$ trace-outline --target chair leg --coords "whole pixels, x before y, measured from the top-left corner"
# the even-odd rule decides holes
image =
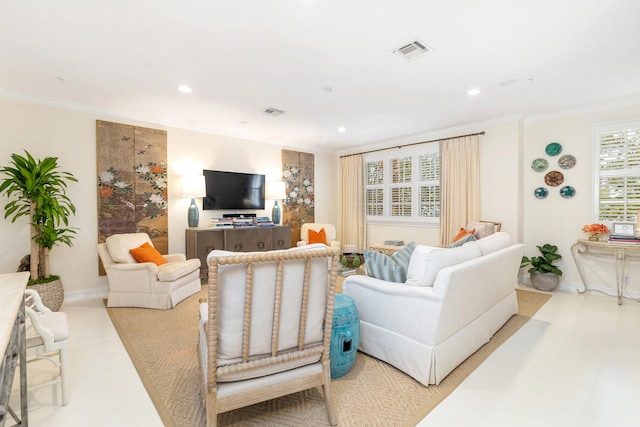
[[[67,371],[68,363],[67,359],[66,348],[61,348],[59,351],[60,364],[61,386],[62,401],[62,405],[68,405],[68,386]]]
[[[333,394],[331,388],[331,379],[330,360],[323,361],[323,379],[324,379],[322,387],[330,425],[334,426],[338,424],[338,414],[337,414],[333,399]]]
[[[208,390],[206,400],[206,423],[207,427],[217,427],[217,390]]]

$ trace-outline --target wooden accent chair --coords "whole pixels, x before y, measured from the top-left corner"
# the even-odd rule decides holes
[[[208,301],[200,303],[199,348],[203,397],[206,407],[207,427],[216,426],[218,414],[307,389],[322,386],[330,424],[335,426],[338,422],[330,385],[331,377],[329,360],[337,266],[340,251],[321,245],[309,245],[307,249],[301,248],[279,251],[244,253],[214,251],[208,256],[209,276],[209,288]],[[330,260],[331,270],[326,269]]]
[[[44,306],[38,293],[31,289],[25,289],[25,313],[27,317],[27,333],[26,346],[29,353],[33,352],[34,356],[29,356],[28,362],[44,359],[54,364],[59,371],[59,375],[51,381],[37,385],[37,387],[61,383],[61,397],[62,405],[68,405],[67,355],[66,354],[67,340],[69,336],[68,322],[66,314],[62,312],[52,312],[48,307]]]

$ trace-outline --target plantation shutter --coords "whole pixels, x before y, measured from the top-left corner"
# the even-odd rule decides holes
[[[599,169],[597,186],[598,190],[598,217],[600,221],[623,222],[635,222],[640,208],[640,121],[599,127],[597,133],[599,156]]]

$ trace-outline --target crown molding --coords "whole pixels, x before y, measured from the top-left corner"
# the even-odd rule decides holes
[[[605,111],[620,108],[635,106],[640,106],[640,94],[599,103],[586,105],[582,106],[538,115],[530,116],[525,119],[525,124],[537,123],[540,122],[554,120],[581,115]]]

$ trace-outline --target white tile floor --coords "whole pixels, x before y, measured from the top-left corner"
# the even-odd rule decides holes
[[[521,329],[508,341],[499,348],[444,401],[429,414],[419,425],[423,427],[488,426],[548,427],[589,426],[640,426],[640,303],[628,300],[620,307],[612,297],[555,292],[549,302]],[[98,299],[65,303],[63,308],[69,317],[72,336],[69,347],[70,367],[70,402],[66,407],[59,406],[59,396],[49,386],[29,392],[29,420],[31,426],[120,426],[162,426],[161,422],[134,369],[107,315],[102,301]],[[41,361],[29,365],[30,382],[40,381],[50,370],[48,363]],[[15,392],[12,397],[12,407],[20,408]]]

